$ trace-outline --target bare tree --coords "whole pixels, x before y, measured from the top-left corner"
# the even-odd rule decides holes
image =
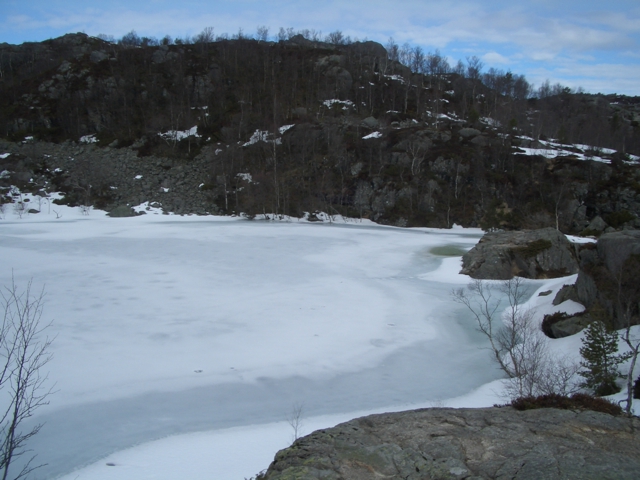
[[[325,37],[325,41],[326,43],[330,43],[336,45],[343,45],[347,43],[346,38],[341,30],[337,30],[330,33]]]
[[[501,304],[500,300],[494,297],[488,283],[476,279],[469,286],[470,294],[461,288],[452,293],[455,301],[466,306],[474,316],[479,331],[487,337],[494,360],[509,379],[506,393],[512,398],[549,393],[569,393],[575,389],[574,379],[577,367],[564,358],[560,359],[552,357],[548,352],[544,336],[534,321],[533,312],[522,305],[526,292],[524,282],[519,276],[500,284],[499,291],[509,304],[502,315],[496,314]]]
[[[42,372],[43,367],[50,361],[51,357],[49,350],[52,340],[44,334],[50,324],[41,322],[42,315],[44,292],[33,295],[31,280],[24,291],[20,291],[13,278],[11,284],[1,292],[4,309],[4,314],[0,329],[0,390],[3,394],[3,401],[0,411],[0,469],[2,480],[23,478],[41,465],[33,465],[34,455],[24,462],[19,471],[9,476],[10,469],[14,461],[25,454],[29,457],[30,451],[26,447],[27,441],[41,430],[41,424],[23,430],[23,422],[34,414],[39,407],[48,404],[48,398],[53,390],[47,386],[48,376]]]
[[[398,45],[393,38],[394,37],[390,37],[386,45],[386,49],[388,54],[389,60],[393,61],[391,62],[399,61],[399,47]]]
[[[268,39],[269,29],[268,27],[263,25],[264,26],[258,26],[256,32],[256,40],[263,42],[266,42]]]
[[[294,442],[300,437],[303,420],[303,415],[304,405],[297,402],[293,404],[292,409],[288,417],[287,416],[287,421],[291,427],[293,431],[292,437]]]
[[[214,28],[210,26],[204,28],[203,31],[196,35],[193,39],[194,43],[211,43],[215,41]]]
[[[640,267],[640,255],[631,255],[619,267],[615,278],[617,285],[617,314],[621,319],[624,325],[624,329],[621,335],[622,339],[629,348],[628,356],[630,360],[629,370],[626,376],[627,396],[625,410],[628,416],[632,414],[633,392],[634,371],[638,356],[640,352],[640,332],[632,330],[632,326],[636,325],[640,323],[640,305],[638,301],[640,297],[640,285],[637,279],[637,274]]]

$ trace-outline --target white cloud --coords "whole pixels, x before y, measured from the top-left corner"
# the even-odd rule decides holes
[[[482,60],[488,65],[503,64],[507,64],[511,63],[508,58],[496,52],[490,52],[482,56]]]

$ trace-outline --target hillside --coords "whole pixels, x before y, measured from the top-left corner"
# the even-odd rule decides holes
[[[300,216],[319,211],[401,226],[449,227],[455,224],[509,229],[555,227],[570,233],[599,233],[607,228],[639,228],[640,207],[640,97],[592,95],[544,85],[535,94],[523,76],[493,70],[483,73],[472,65],[451,67],[437,54],[390,52],[375,42],[333,44],[309,40],[299,34],[279,43],[244,39],[154,46],[115,44],[79,33],[43,42],[0,46],[0,185],[5,203],[21,201],[18,191],[46,194],[62,190],[69,205],[92,205],[110,210],[125,206],[152,205],[172,213],[264,214]]]

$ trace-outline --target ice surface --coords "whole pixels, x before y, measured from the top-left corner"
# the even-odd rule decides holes
[[[19,285],[31,278],[47,290],[45,317],[55,320],[49,334],[56,336],[49,373],[59,391],[38,418],[48,423],[32,444],[40,459],[50,464],[38,473],[49,478],[121,449],[171,434],[283,420],[293,401],[305,402],[310,415],[340,413],[461,395],[497,377],[480,345],[481,339],[447,297],[451,285],[420,279],[419,275],[437,268],[442,258],[429,254],[433,246],[455,244],[467,249],[478,241],[479,231],[408,230],[365,225],[256,222],[226,218],[147,215],[133,218],[107,218],[99,210],[84,218],[77,209],[65,208],[61,219],[43,213],[4,220],[0,248],[3,260],[2,283],[7,285],[12,271]]]

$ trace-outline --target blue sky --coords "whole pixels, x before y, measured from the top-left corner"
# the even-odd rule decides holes
[[[253,35],[257,27],[264,25],[270,28],[270,35],[274,35],[280,27],[319,30],[326,34],[337,29],[353,38],[374,40],[385,44],[390,36],[400,44],[420,45],[428,52],[437,49],[454,61],[475,55],[484,60],[485,68],[494,67],[526,75],[528,80],[538,86],[546,79],[575,88],[581,86],[589,92],[618,93],[640,96],[640,2],[633,0],[594,1],[590,0],[534,0],[530,1],[369,0],[365,2],[330,0],[279,0],[275,1],[235,0],[152,0],[144,2],[109,0],[97,2],[69,0],[0,0],[0,42],[18,43],[43,40],[71,32],[82,31],[90,35],[107,34],[117,38],[133,29],[141,36],[164,36],[181,37],[194,35],[211,25],[217,34],[236,34],[241,27],[246,35]]]

